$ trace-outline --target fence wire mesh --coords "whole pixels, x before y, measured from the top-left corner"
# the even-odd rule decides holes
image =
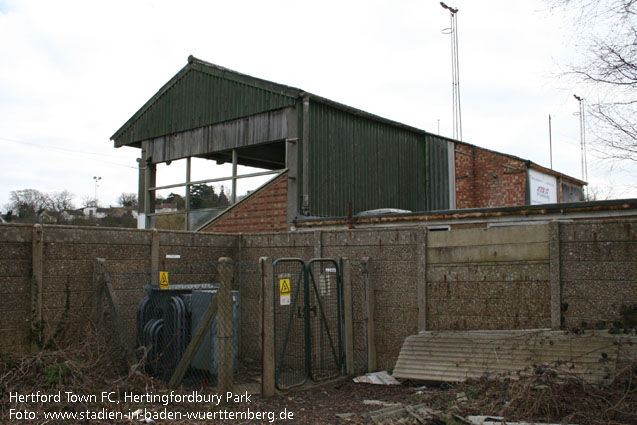
[[[135,348],[138,360],[143,359],[146,372],[174,386],[182,386],[187,389],[236,391],[239,386],[251,392],[260,391],[261,369],[261,289],[260,268],[257,263],[222,261],[191,263],[162,261],[158,273],[147,270],[119,271],[116,264],[105,263],[100,277],[112,287],[118,303],[124,335],[120,336],[125,346]],[[110,309],[106,308],[101,318],[109,316]],[[105,326],[103,332],[110,332]]]
[[[312,339],[311,350],[311,362],[312,378],[316,381],[324,380],[338,376],[342,373],[342,362],[344,357],[342,342],[343,331],[342,326],[342,290],[339,267],[335,260],[314,260],[308,263],[310,299],[309,315],[310,331]]]
[[[274,287],[274,294],[275,376],[276,387],[283,390],[302,385],[307,380],[306,355],[305,347],[307,342],[305,329],[304,310],[305,301],[304,272],[304,264],[301,260],[291,259],[282,259],[274,262],[273,269],[275,282]]]

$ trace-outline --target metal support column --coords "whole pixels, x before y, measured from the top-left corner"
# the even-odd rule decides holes
[[[156,186],[156,165],[148,162],[147,158],[144,158],[145,167],[144,174],[144,209],[145,223],[144,228],[149,229],[154,227],[155,218],[150,216],[155,210],[155,191],[149,189]]]
[[[191,171],[191,159],[189,156],[186,160],[186,184],[185,189],[186,187],[185,200],[185,229],[186,231],[190,230],[190,193]]]
[[[309,176],[308,169],[309,165],[308,158],[310,138],[309,134],[310,130],[310,103],[309,96],[307,95],[303,97],[303,108],[302,115],[303,119],[302,124],[302,134],[301,155],[302,159],[301,170],[301,210],[303,214],[309,214]]]
[[[237,200],[236,191],[237,193],[237,169],[238,157],[237,150],[233,148],[232,153],[232,183],[231,204],[235,204]]]

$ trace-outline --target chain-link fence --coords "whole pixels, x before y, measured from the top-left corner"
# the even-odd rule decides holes
[[[101,326],[104,332],[114,333],[113,343],[119,343],[124,351],[135,347],[137,361],[142,360],[146,373],[163,380],[173,387],[182,386],[189,389],[227,391],[247,390],[252,393],[260,391],[261,371],[261,314],[262,306],[260,268],[256,263],[234,262],[229,258],[222,258],[217,261],[200,263],[162,262],[159,271],[140,270],[136,271],[119,271],[117,262],[98,260],[96,271],[96,304],[103,307],[96,310],[94,320],[107,326]]]

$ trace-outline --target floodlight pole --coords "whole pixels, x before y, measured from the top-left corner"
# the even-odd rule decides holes
[[[442,31],[451,35],[452,76],[453,122],[453,139],[462,140],[462,123],[460,98],[459,77],[458,41],[457,16],[458,9],[448,6],[444,2],[440,2],[441,6],[450,12],[450,28]]]
[[[585,126],[584,103],[585,99],[579,96],[574,94],[574,98],[579,102],[579,113],[578,113],[580,120],[580,134],[581,156],[581,172],[583,181],[587,181],[588,178],[587,173],[586,145],[585,138]]]
[[[551,171],[553,169],[552,154],[552,132],[551,121],[551,117],[550,113],[548,117],[549,131],[549,139],[550,159],[550,167]]]
[[[103,178],[98,176],[93,176],[95,186],[94,193],[95,206],[97,207],[98,205],[97,194],[97,190],[99,183],[99,181]]]

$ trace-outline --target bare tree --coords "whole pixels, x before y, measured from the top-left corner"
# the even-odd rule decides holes
[[[82,206],[83,208],[88,207],[98,207],[98,205],[97,200],[93,197],[87,194],[86,194],[82,196]]]
[[[60,192],[55,192],[47,195],[47,203],[46,207],[49,212],[52,213],[56,220],[57,225],[65,222],[64,213],[74,209],[73,198],[73,194],[66,190],[64,190]]]
[[[7,212],[13,217],[16,216],[23,222],[38,222],[41,214],[46,211],[48,214],[53,215],[58,224],[64,222],[64,212],[74,209],[73,200],[73,194],[66,190],[55,192],[49,194],[41,192],[35,189],[25,189],[10,192],[10,203],[6,205]]]
[[[10,194],[9,203],[6,208],[11,211],[22,220],[31,221],[37,221],[38,217],[47,207],[48,198],[47,195],[35,189],[22,189],[24,190],[11,191]]]
[[[123,192],[118,198],[118,202],[121,206],[126,207],[137,207],[138,203],[137,196],[135,193],[129,193]]]
[[[588,186],[585,201],[597,201],[615,199],[619,198],[614,191],[613,187]]]
[[[576,29],[585,46],[577,63],[571,65],[568,74],[587,87],[587,101],[588,127],[592,136],[592,148],[606,158],[623,161],[637,161],[637,21],[637,0],[546,0],[551,4],[576,14],[578,25]]]

